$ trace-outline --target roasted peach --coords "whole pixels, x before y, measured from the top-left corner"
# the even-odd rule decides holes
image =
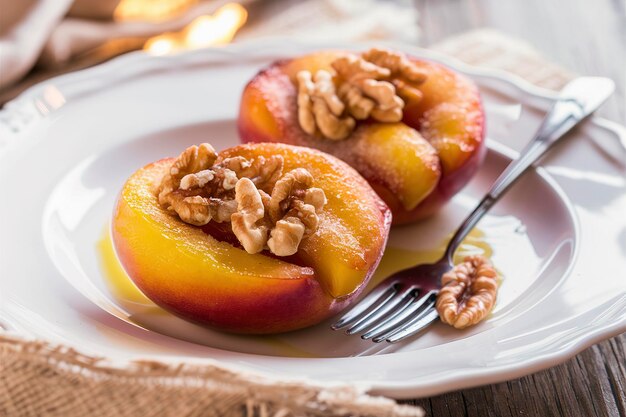
[[[471,80],[440,64],[416,58],[408,58],[424,75],[425,80],[415,87],[418,91],[415,98],[405,97],[401,120],[395,123],[384,123],[372,119],[358,120],[352,133],[345,140],[330,140],[317,133],[306,133],[299,122],[298,105],[298,74],[304,70],[314,73],[319,70],[333,71],[332,63],[346,53],[339,51],[324,51],[289,60],[275,62],[257,74],[246,86],[241,99],[238,123],[239,134],[243,142],[280,142],[316,148],[338,157],[353,166],[374,188],[392,210],[394,224],[406,223],[423,218],[435,212],[468,182],[479,166],[485,153],[484,143],[485,123],[480,96],[476,86]]]
[[[158,305],[186,319],[232,332],[262,334],[290,331],[315,324],[345,308],[363,289],[381,258],[391,222],[390,210],[357,172],[339,159],[316,150],[288,145],[267,143],[242,145],[219,152],[217,162],[238,156],[250,159],[282,155],[285,171],[303,167],[313,175],[315,187],[323,189],[327,198],[316,232],[302,240],[296,254],[288,257],[278,257],[265,251],[253,254],[246,252],[230,234],[226,224],[211,222],[201,227],[186,223],[159,204],[155,189],[172,166],[173,158],[158,161],[141,168],[128,179],[122,190],[113,216],[112,235],[117,254],[126,271],[141,291]]]

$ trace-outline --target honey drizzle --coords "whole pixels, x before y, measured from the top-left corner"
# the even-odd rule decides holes
[[[428,250],[420,250],[400,248],[389,246],[386,248],[382,259],[373,277],[368,285],[368,289],[378,284],[387,277],[396,272],[408,268],[421,264],[432,263],[440,259],[445,250],[447,243],[451,236],[450,236],[436,247]],[[475,255],[481,255],[490,260],[493,253],[492,247],[487,243],[485,234],[482,230],[474,228],[463,241],[455,253],[454,258],[454,264],[460,264],[466,256]]]
[[[97,250],[106,283],[113,296],[117,299],[126,303],[139,304],[146,306],[155,306],[153,302],[146,297],[134,284],[123,268],[117,257],[110,234],[109,227],[106,227],[101,237],[97,243]]]

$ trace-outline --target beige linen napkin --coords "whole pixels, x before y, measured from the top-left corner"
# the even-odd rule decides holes
[[[63,346],[55,346],[43,341],[31,341],[4,333],[0,330],[0,416],[21,417],[285,417],[422,417],[425,413],[418,407],[396,404],[393,400],[367,395],[362,387],[352,385],[328,383],[314,383],[304,380],[288,380],[264,377],[240,369],[211,362],[202,365],[182,364],[166,364],[154,361],[138,361],[115,367],[105,360],[85,355]]]

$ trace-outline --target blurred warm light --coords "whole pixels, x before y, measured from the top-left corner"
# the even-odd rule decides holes
[[[164,55],[169,53],[175,50],[175,49],[179,49],[174,40],[170,38],[168,34],[160,35],[152,38],[145,44],[144,48],[150,52],[155,55]]]
[[[144,49],[153,54],[158,55],[163,55],[175,51],[185,49],[195,49],[209,46],[222,45],[231,42],[237,32],[244,24],[247,18],[247,12],[245,8],[239,4],[235,3],[228,3],[220,8],[212,15],[206,15],[200,16],[195,19],[179,32],[167,33],[150,38],[144,45]]]
[[[172,18],[174,15],[179,14],[198,2],[198,0],[121,0],[115,8],[113,16],[116,21],[130,21],[134,20],[156,22]]]

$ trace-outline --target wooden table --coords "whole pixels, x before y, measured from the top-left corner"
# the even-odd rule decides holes
[[[580,74],[601,75],[615,79],[618,91],[599,112],[603,116],[626,124],[626,1],[622,0],[466,0],[418,0],[414,3],[419,10],[419,24],[422,30],[421,45],[427,46],[455,34],[482,27],[492,27],[530,42],[550,60]],[[502,417],[511,416],[626,416],[626,333],[622,335],[593,346],[561,365],[513,381],[454,392],[434,397],[409,401],[423,407],[430,417],[452,416]]]

